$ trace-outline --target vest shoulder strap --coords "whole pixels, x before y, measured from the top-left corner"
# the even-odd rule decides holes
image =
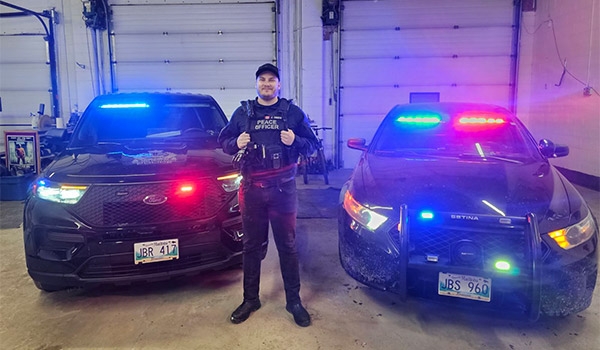
[[[289,100],[284,98],[280,98],[280,103],[279,110],[281,114],[285,128],[287,129],[288,127],[287,118],[287,114],[291,105],[293,102],[293,100]]]
[[[243,109],[246,113],[247,118],[246,119],[245,128],[244,132],[249,132],[250,130],[250,121],[254,116],[254,100],[244,100],[240,102]]]

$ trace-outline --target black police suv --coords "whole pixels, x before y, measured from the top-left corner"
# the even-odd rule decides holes
[[[482,104],[455,103],[397,105],[384,118],[369,145],[362,139],[348,139],[348,147],[364,151],[349,180],[343,187],[340,196],[339,233],[339,253],[342,266],[350,276],[365,284],[400,294],[403,298],[414,296],[488,312],[497,311],[536,320],[542,314],[553,316],[569,315],[585,309],[590,305],[598,271],[598,223],[577,189],[549,163],[548,159],[568,155],[568,147],[554,144],[546,139],[537,143],[516,116],[504,108]]]
[[[127,284],[143,281],[163,280],[170,277],[240,264],[243,232],[237,199],[237,192],[241,178],[231,163],[231,156],[223,153],[216,140],[227,119],[216,101],[208,95],[165,93],[120,93],[99,96],[90,103],[76,125],[67,148],[48,165],[33,183],[24,207],[24,243],[27,268],[37,287],[46,291],[104,283]]]

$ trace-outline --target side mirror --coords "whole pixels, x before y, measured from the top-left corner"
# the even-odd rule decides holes
[[[348,139],[347,144],[348,147],[354,149],[365,151],[367,150],[366,140],[362,138],[350,138],[352,139]]]
[[[539,148],[542,154],[548,158],[555,158],[567,156],[569,153],[569,147],[565,145],[559,145],[555,144],[551,141],[546,139],[541,139],[539,142]]]

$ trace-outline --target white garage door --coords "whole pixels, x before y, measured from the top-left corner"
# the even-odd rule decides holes
[[[112,38],[113,42],[113,91],[125,92],[132,91],[163,91],[204,93],[214,96],[229,117],[241,100],[250,98],[256,94],[254,87],[255,81],[254,73],[257,67],[266,62],[276,63],[276,24],[275,2],[258,2],[214,3],[146,4],[132,5],[132,0],[111,5],[113,24]]]
[[[40,104],[44,104],[44,112],[49,115],[53,115],[50,92],[52,89],[47,51],[46,33],[40,21],[33,16],[24,17],[5,17],[1,18],[0,33],[0,100],[2,109],[0,113],[0,129],[1,144],[4,143],[3,130],[20,129],[32,129],[30,113],[36,113],[39,109]],[[12,9],[2,8],[3,13],[15,13]],[[47,26],[48,21],[43,19]]]
[[[513,0],[381,0],[377,1],[343,1],[341,14],[340,99],[341,154],[343,167],[350,168],[356,164],[360,153],[345,146],[347,138],[362,137],[369,142],[379,123],[390,109],[397,104],[411,102],[411,93],[414,99],[439,96],[439,101],[462,101],[485,102],[510,107],[513,91],[513,73],[514,65],[513,34],[515,29]]]

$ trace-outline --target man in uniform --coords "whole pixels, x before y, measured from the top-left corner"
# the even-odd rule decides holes
[[[256,82],[257,98],[253,100],[243,101],[241,106],[236,109],[227,125],[221,131],[218,140],[227,154],[236,154],[233,160],[239,160],[240,168],[243,178],[239,194],[239,200],[244,230],[243,245],[243,302],[231,315],[231,322],[237,324],[246,320],[252,313],[260,308],[259,290],[261,262],[264,257],[270,222],[279,257],[286,298],[286,310],[293,315],[295,322],[302,327],[309,326],[311,322],[310,315],[302,305],[299,293],[300,289],[299,264],[295,240],[297,204],[296,183],[297,161],[299,154],[309,155],[315,150],[317,141],[306,116],[300,108],[289,101],[278,96],[280,90],[279,71],[276,66],[268,63],[259,67],[256,73]]]

